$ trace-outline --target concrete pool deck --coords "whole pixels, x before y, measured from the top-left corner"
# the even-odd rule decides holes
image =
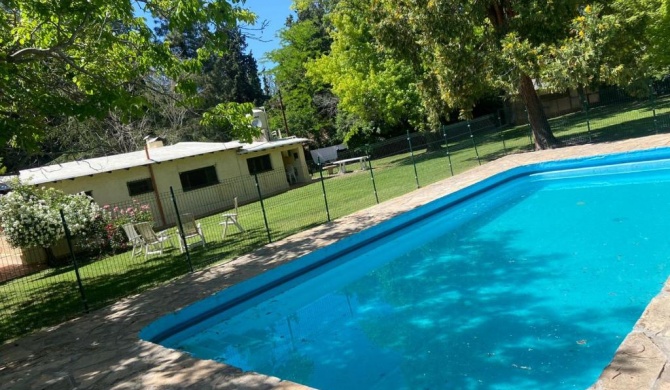
[[[164,285],[124,299],[117,303],[68,322],[49,328],[0,346],[0,387],[11,389],[302,389],[306,387],[276,378],[250,372],[243,372],[233,367],[211,361],[194,359],[186,354],[140,340],[137,335],[141,329],[159,317],[197,301],[213,293],[294,259],[337,240],[498,173],[519,166],[539,162],[670,146],[670,135],[657,135],[604,144],[585,145],[508,156],[400,197],[284,239],[229,262],[187,275]],[[670,355],[670,284],[666,281],[665,286],[651,302],[592,389],[670,389],[670,374],[666,368]]]

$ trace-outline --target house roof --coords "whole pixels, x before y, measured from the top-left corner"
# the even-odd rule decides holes
[[[254,142],[251,144],[244,144],[242,148],[238,153],[241,154],[246,154],[250,153],[263,151],[289,145],[307,142],[310,140],[303,138],[293,138],[289,138],[272,141],[262,142]]]
[[[234,150],[241,154],[256,151],[271,149],[276,147],[305,142],[307,139],[296,138],[290,139],[259,143],[245,144],[235,141],[223,143],[199,142],[182,142],[172,145],[148,149],[149,159],[144,150],[127,153],[44,166],[20,171],[19,178],[24,182],[35,184],[40,184],[109,172],[141,166],[149,165],[184,158],[228,150]]]

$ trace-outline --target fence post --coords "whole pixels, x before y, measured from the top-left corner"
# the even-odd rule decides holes
[[[181,219],[181,216],[178,208],[176,199],[173,188],[174,187],[170,186],[170,193],[177,220],[178,233],[180,237],[179,238],[183,244],[184,249],[186,254],[188,264],[190,272],[194,272],[193,268],[189,249],[186,240]]]
[[[445,126],[441,126],[443,137],[445,141],[446,155],[447,155],[449,167],[451,175],[452,177],[454,174],[453,167],[449,148],[448,141],[448,137],[445,128]]]
[[[376,183],[373,171],[372,161],[372,157],[370,152],[370,148],[369,144],[367,145],[366,146],[366,151],[368,162],[368,167],[370,172],[372,183],[374,193],[377,205],[378,203],[379,205],[378,191],[377,193]]]
[[[584,95],[583,100],[583,105],[585,112],[586,116],[587,130],[587,134],[589,139],[589,143],[593,142],[592,141],[591,131],[589,113],[589,107],[587,91]]]
[[[323,175],[323,166],[321,162],[320,157],[317,157],[317,164],[319,168],[319,172],[322,189],[322,193],[324,198],[326,212],[327,214],[327,221],[330,222],[331,220],[328,203],[326,190]]]
[[[494,114],[496,115],[497,122],[500,133],[500,137],[502,141],[504,152],[505,155],[507,155],[507,151],[506,144],[503,131],[503,128],[499,114],[499,113]]]
[[[78,287],[83,305],[86,313],[88,313],[89,309],[83,285],[79,271],[78,265],[73,248],[71,236],[67,223],[65,219],[64,214],[62,209],[59,210],[64,230],[66,239],[70,253],[74,268],[77,281]]]
[[[272,243],[272,240],[268,222],[267,217],[266,211],[264,205],[264,201],[262,195],[262,193],[258,179],[257,173],[255,171],[254,174],[255,185],[257,189],[258,194],[261,207],[265,226],[268,239],[269,243]]]
[[[467,125],[472,143],[475,151],[479,166],[480,164],[481,166],[481,162],[480,158],[474,137],[473,133],[472,133],[470,120],[468,118],[467,123]]]
[[[649,84],[650,97],[652,108],[653,118],[653,122],[655,134],[658,134],[658,130],[657,119],[655,101],[655,92],[652,81]]]
[[[413,164],[415,179],[416,184],[417,188],[420,188],[417,169],[414,157],[410,134],[409,133],[409,129],[407,129],[407,139],[410,151],[412,164]]]

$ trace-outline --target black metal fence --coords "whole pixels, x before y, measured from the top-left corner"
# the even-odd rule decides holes
[[[511,125],[515,109],[508,107],[496,114],[447,126],[430,133],[413,133],[340,153],[338,160],[350,159],[348,164],[319,163],[309,182],[292,183],[288,191],[277,193],[270,191],[278,182],[287,180],[285,172],[274,171],[227,180],[216,185],[186,192],[176,190],[166,193],[142,195],[125,204],[103,205],[106,220],[100,232],[88,236],[96,241],[83,246],[81,237],[67,237],[49,251],[58,259],[47,267],[42,259],[45,254],[40,247],[22,251],[11,247],[0,237],[0,341],[5,341],[42,327],[55,324],[192,271],[235,258],[269,243],[436,182],[504,155],[534,149],[529,124]],[[549,120],[555,134],[564,144],[608,141],[663,132],[670,130],[670,95],[657,95],[651,87],[649,96],[637,99],[616,91],[563,96],[561,103],[544,102],[569,109],[555,110],[561,114]],[[145,221],[155,228],[155,237],[133,239],[126,229]]]

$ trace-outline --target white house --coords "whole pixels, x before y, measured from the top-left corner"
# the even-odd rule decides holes
[[[39,167],[20,171],[19,178],[25,183],[56,188],[66,193],[86,193],[100,205],[129,203],[136,199],[151,206],[156,226],[162,226],[174,223],[176,218],[170,200],[169,191],[171,186],[184,209],[196,215],[210,214],[229,207],[236,196],[241,202],[258,198],[254,175],[258,177],[260,187],[265,195],[286,191],[293,184],[310,180],[303,147],[307,139],[299,138],[283,139],[247,144],[236,141],[221,143],[197,142],[184,142],[166,146],[161,139],[149,139],[144,150],[121,154]]]

